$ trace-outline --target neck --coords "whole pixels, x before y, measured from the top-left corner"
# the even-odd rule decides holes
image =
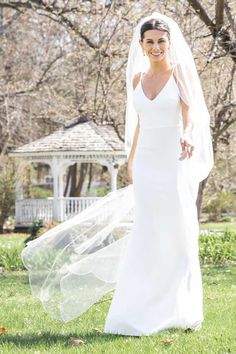
[[[169,61],[166,61],[162,62],[150,62],[150,70],[149,68],[150,73],[156,75],[154,74],[158,74],[163,72],[163,73],[170,70],[171,68],[170,62]]]

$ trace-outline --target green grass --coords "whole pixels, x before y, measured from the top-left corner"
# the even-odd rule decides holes
[[[0,313],[0,327],[4,327],[8,330],[6,334],[0,334],[0,353],[8,354],[15,353],[41,353],[54,354],[66,353],[70,354],[77,353],[91,354],[95,353],[116,354],[137,354],[141,353],[148,354],[160,353],[193,354],[197,353],[216,354],[236,353],[235,330],[235,312],[236,270],[233,264],[228,263],[220,265],[202,265],[204,296],[204,322],[201,330],[197,332],[187,333],[180,329],[175,328],[163,331],[151,336],[138,337],[115,335],[103,333],[103,329],[107,312],[112,298],[112,293],[107,294],[101,301],[94,305],[78,319],[66,324],[51,319],[44,311],[38,299],[32,297],[28,283],[27,271],[6,271],[0,274],[0,296],[1,300]],[[0,249],[15,249],[21,250],[26,234],[7,234],[0,237]],[[223,243],[215,243],[208,245],[208,239],[205,235],[201,240],[202,253],[206,251],[210,254],[215,254],[219,247],[225,247]],[[69,337],[76,337],[85,343],[76,347],[68,343]],[[208,224],[209,229],[225,230],[225,224]],[[170,340],[170,344],[163,344],[160,340]]]
[[[215,354],[236,353],[234,316],[235,310],[235,293],[236,287],[235,283],[236,271],[234,265],[212,266],[202,266],[204,297],[204,317],[203,325],[200,331],[187,333],[180,329],[169,329],[150,336],[136,337],[107,334],[102,332],[106,316],[113,293],[107,294],[101,301],[94,305],[77,319],[66,324],[50,319],[43,309],[39,301],[31,296],[26,271],[0,273],[0,296],[1,300],[0,315],[0,325],[9,331],[5,334],[0,335],[0,353],[47,353],[54,354],[67,353],[71,354],[76,353],[92,354],[97,353],[115,354],[162,353],[191,354],[198,353]],[[68,343],[69,337],[75,337],[85,342],[78,347],[73,346]],[[172,339],[171,344],[161,344],[162,339]]]
[[[20,245],[21,246],[28,235],[24,233],[11,233],[7,234],[4,234],[0,235],[0,247],[2,247],[8,245],[13,245],[17,247]]]
[[[225,231],[227,230],[236,231],[236,222],[221,222],[217,223],[201,223],[200,228],[202,230]]]

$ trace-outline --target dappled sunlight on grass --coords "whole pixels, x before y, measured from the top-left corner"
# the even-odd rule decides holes
[[[201,331],[185,333],[182,329],[172,328],[153,335],[140,337],[116,335],[103,333],[103,328],[113,292],[106,294],[102,300],[95,304],[87,311],[77,319],[66,324],[61,322],[50,319],[43,309],[38,299],[32,297],[29,289],[27,272],[5,272],[0,275],[0,294],[2,301],[0,312],[0,326],[6,328],[7,332],[1,335],[0,353],[31,353],[35,351],[42,353],[99,353],[119,354],[160,353],[167,351],[171,353],[221,353],[234,352],[236,348],[234,342],[234,316],[232,310],[235,299],[235,267],[231,265],[216,266],[212,265],[202,266],[204,297],[204,312],[205,316]],[[77,346],[72,344],[77,342]]]

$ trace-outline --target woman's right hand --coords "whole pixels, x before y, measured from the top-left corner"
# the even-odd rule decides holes
[[[132,161],[128,161],[127,169],[128,181],[131,183],[133,183],[132,174]]]

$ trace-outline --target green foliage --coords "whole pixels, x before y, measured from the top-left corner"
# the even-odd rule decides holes
[[[199,254],[201,265],[212,264],[219,265],[232,263],[236,262],[236,232],[230,231],[226,231],[222,233],[217,233],[213,231],[206,235],[201,235],[199,238]],[[21,236],[20,240],[14,236],[14,240],[4,235],[0,242],[0,266],[3,266],[7,270],[18,270],[23,269],[23,266],[20,255],[24,247],[24,242]],[[51,250],[50,255],[47,249],[47,259],[45,259],[45,269],[48,269],[54,258],[56,250]],[[69,256],[65,251],[58,259],[56,266],[57,267],[64,263]],[[41,228],[37,230],[37,235],[47,231],[50,228],[55,226],[54,224],[50,225],[46,228]],[[44,263],[45,254],[42,251],[42,257],[40,260],[40,264]]]
[[[31,198],[36,199],[45,199],[53,196],[53,191],[51,189],[47,189],[39,187],[32,187],[31,194]]]
[[[200,236],[199,241],[200,253],[199,251],[200,259],[201,264],[221,264],[229,262],[236,262],[236,232],[230,231],[226,231],[223,233],[211,233],[207,235]]]
[[[220,221],[223,212],[224,213],[231,213],[236,214],[236,195],[230,192],[217,192],[208,198],[207,204],[203,210],[203,212],[205,212],[209,214],[209,221]]]
[[[0,238],[0,266],[4,268],[4,270],[19,270],[24,269],[24,267],[21,258],[21,253],[24,248],[24,243],[23,241],[25,237],[25,235],[15,235],[14,233],[12,238],[8,233]]]
[[[102,197],[109,193],[109,190],[108,189],[104,187],[101,187],[97,189],[96,192],[96,196],[98,197]]]
[[[6,270],[23,270],[24,268],[21,258],[21,252],[23,249],[23,247],[13,247],[11,248],[6,248],[4,249],[0,248],[0,266],[4,268]]]

